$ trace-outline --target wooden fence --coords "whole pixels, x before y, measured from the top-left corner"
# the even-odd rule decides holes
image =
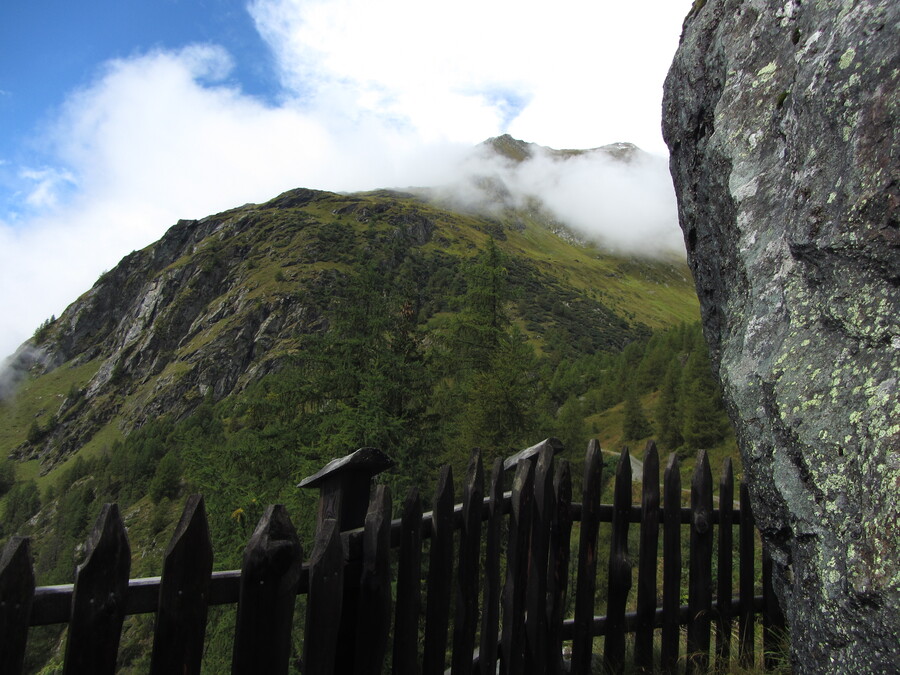
[[[299,485],[320,488],[316,539],[308,562],[284,506],[269,506],[245,548],[242,570],[212,572],[212,550],[202,496],[191,496],[168,547],[161,577],[129,580],[131,549],[116,505],[105,505],[88,540],[86,561],[77,568],[75,584],[35,588],[28,539],[14,537],[0,557],[0,673],[21,673],[29,625],[68,624],[65,673],[114,673],[124,616],[155,612],[151,673],[200,673],[208,606],[237,603],[232,673],[285,673],[302,655],[292,654],[292,622],[298,593],[307,595],[302,662],[303,673],[380,673],[388,666],[396,673],[469,673],[590,673],[600,657],[610,672],[623,672],[627,656],[626,634],[634,634],[632,659],[637,672],[699,672],[726,667],[732,657],[746,665],[754,661],[754,622],[761,613],[767,654],[784,623],[767,579],[771,568],[763,555],[763,595],[754,596],[754,526],[745,487],[741,484],[738,509],[734,509],[732,468],[726,461],[719,487],[719,509],[713,508],[713,483],[706,453],[699,454],[690,488],[692,506],[683,509],[678,458],[669,457],[661,501],[657,448],[650,442],[644,455],[641,505],[632,504],[631,461],[624,449],[617,466],[612,504],[599,503],[603,462],[595,440],[587,448],[581,502],[573,502],[570,464],[554,457],[562,446],[552,438],[493,465],[485,496],[481,454],[474,451],[462,487],[462,502],[455,505],[451,467],[441,470],[431,512],[424,513],[417,489],[410,490],[395,521],[388,487],[379,484],[371,495],[372,477],[392,464],[380,451],[364,448],[333,462]],[[611,524],[605,616],[595,616],[599,523]],[[626,611],[634,572],[627,544],[630,524],[640,524],[635,611]],[[682,604],[682,526],[690,529],[688,604]],[[739,593],[732,595],[733,526],[738,526]],[[576,560],[571,559],[573,523],[579,523]],[[566,619],[567,595],[574,592],[574,616]],[[657,574],[660,530],[662,534],[662,585]],[[737,617],[736,654],[732,655],[732,624]],[[603,651],[595,653],[594,637],[605,636]],[[505,475],[512,474],[512,491],[504,491]],[[712,574],[714,542],[718,547],[716,574]]]

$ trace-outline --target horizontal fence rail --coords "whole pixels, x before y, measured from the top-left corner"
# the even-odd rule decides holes
[[[736,656],[743,666],[755,661],[754,624],[762,616],[766,668],[771,667],[785,624],[771,589],[770,565],[763,555],[763,593],[757,596],[754,522],[744,484],[734,505],[732,465],[726,460],[719,486],[719,508],[713,508],[712,479],[706,454],[699,453],[691,485],[691,507],[683,507],[678,458],[670,456],[660,490],[658,453],[651,441],[644,453],[641,505],[632,504],[631,460],[624,449],[617,462],[613,504],[600,504],[603,466],[597,441],[588,444],[580,502],[573,502],[569,463],[554,457],[563,447],[552,438],[493,465],[486,488],[480,452],[474,451],[462,484],[462,502],[455,504],[451,468],[442,469],[431,510],[424,513],[417,488],[410,491],[393,521],[391,492],[381,484],[371,493],[373,476],[391,466],[389,458],[368,447],[333,462],[299,485],[321,491],[315,541],[307,561],[287,512],[281,506],[269,506],[248,543],[241,570],[212,572],[212,550],[202,496],[191,495],[167,550],[162,577],[128,579],[131,549],[115,504],[104,507],[88,540],[86,561],[77,568],[75,584],[35,587],[28,539],[13,537],[0,557],[0,673],[22,672],[28,627],[67,623],[66,672],[113,673],[124,616],[155,613],[151,672],[200,672],[208,606],[234,605],[238,608],[232,656],[233,673],[288,672],[288,663],[301,660],[291,653],[294,597],[307,596],[302,662],[303,673],[381,672],[389,651],[393,672],[474,673],[591,673],[592,661],[601,658],[610,672],[622,672],[630,660],[637,672],[703,672],[729,664],[734,620],[738,619]],[[610,526],[609,558],[605,560],[606,614],[596,614],[599,525]],[[689,526],[688,603],[682,603],[682,526]],[[739,593],[732,592],[733,527],[738,527]],[[629,527],[638,525],[638,551],[629,553]],[[718,532],[717,569],[712,571],[714,532]],[[592,642],[605,635],[602,653]],[[634,635],[630,654],[624,637]],[[511,474],[512,490],[503,490]]]

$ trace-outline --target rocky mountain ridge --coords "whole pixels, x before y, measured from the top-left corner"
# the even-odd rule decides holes
[[[164,414],[185,415],[205,399],[220,400],[277,369],[296,352],[298,336],[327,328],[325,313],[333,296],[363,260],[376,260],[382,274],[400,273],[400,263],[412,253],[421,290],[416,309],[423,327],[451,311],[441,293],[441,280],[454,282],[461,264],[493,237],[511,258],[513,279],[520,288],[519,317],[537,343],[552,324],[564,332],[581,330],[572,321],[588,320],[594,345],[619,348],[650,328],[694,319],[696,306],[685,265],[675,262],[633,261],[554,235],[544,213],[512,211],[493,217],[447,211],[411,194],[383,191],[348,196],[297,188],[261,205],[248,205],[194,221],[179,221],[155,244],[127,256],[42,332],[41,339],[19,351],[18,362],[30,366],[29,381],[69,371],[68,389],[20,420],[11,451],[19,459],[38,459],[44,472],[83,448],[105,442]],[[551,297],[557,313],[540,320],[535,298]],[[21,428],[31,418],[31,429]]]

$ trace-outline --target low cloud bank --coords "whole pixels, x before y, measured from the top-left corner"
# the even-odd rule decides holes
[[[45,354],[40,348],[35,348],[24,344],[15,354],[0,360],[0,401],[4,401],[12,398],[21,382],[26,376],[29,369],[44,358]]]
[[[457,166],[457,178],[436,191],[445,200],[467,208],[492,213],[501,205],[521,209],[533,208],[535,200],[553,217],[585,238],[619,253],[649,257],[684,255],[683,241],[677,219],[676,200],[666,159],[646,153],[630,144],[622,143],[582,152],[555,151],[533,144],[523,144],[509,139],[527,149],[529,156],[519,161],[494,152],[490,144],[483,145]]]

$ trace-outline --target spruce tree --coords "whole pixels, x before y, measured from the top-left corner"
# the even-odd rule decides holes
[[[670,450],[674,450],[682,444],[681,427],[681,415],[677,393],[680,376],[680,368],[677,359],[671,359],[660,387],[660,394],[657,401],[656,410],[657,439],[662,446]]]
[[[630,387],[627,391],[625,397],[623,424],[623,436],[625,440],[637,440],[645,437],[651,433],[652,429],[644,414],[642,406],[635,387]]]

